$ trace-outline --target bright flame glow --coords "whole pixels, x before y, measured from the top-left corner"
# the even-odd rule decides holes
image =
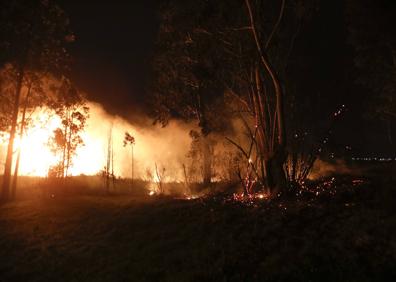
[[[81,135],[85,145],[78,148],[69,169],[69,175],[73,176],[80,175],[94,175],[103,170],[106,164],[109,132],[112,132],[112,136],[114,151],[114,172],[117,177],[131,177],[131,147],[123,147],[123,139],[126,131],[130,132],[136,139],[136,144],[134,148],[134,177],[144,179],[148,168],[151,172],[153,184],[160,182],[153,166],[157,163],[160,173],[165,164],[166,172],[162,182],[184,179],[180,168],[182,163],[186,163],[186,157],[190,144],[189,132],[195,126],[190,124],[172,123],[166,128],[159,126],[151,126],[151,120],[146,127],[135,127],[127,121],[117,116],[110,116],[99,104],[88,103],[90,110],[90,117],[87,121],[86,128]],[[47,177],[49,168],[59,162],[58,158],[51,150],[48,143],[55,129],[61,126],[61,121],[59,117],[52,115],[49,109],[37,109],[31,116],[32,120],[22,139],[16,138],[14,145],[14,152],[21,147],[21,157],[19,169],[19,175]],[[8,134],[0,132],[0,173],[3,173],[8,139]],[[17,154],[15,152],[14,157],[15,162]]]
[[[21,149],[21,156],[19,172],[21,175],[34,176],[39,176],[43,177],[48,175],[48,169],[58,163],[58,157],[51,150],[48,143],[55,129],[61,126],[61,122],[60,118],[45,110],[42,110],[32,115],[32,126],[27,129],[21,142],[19,136],[15,141],[14,150]],[[94,153],[101,150],[100,140],[93,140],[91,136],[85,132],[82,137],[86,145],[77,149],[76,155],[73,159],[73,163],[69,170],[71,175],[77,175],[81,174],[92,175],[97,173],[101,168],[100,154]],[[2,145],[6,145],[5,139]]]
[[[19,172],[23,175],[36,176],[47,176],[49,167],[57,163],[57,158],[51,151],[47,144],[50,137],[54,129],[61,125],[60,118],[50,118],[49,113],[42,111],[32,117],[32,122],[33,126],[28,130],[22,140],[18,137],[15,141],[15,149],[21,149],[21,156]]]

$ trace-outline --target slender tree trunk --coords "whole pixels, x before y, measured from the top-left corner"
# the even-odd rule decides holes
[[[112,177],[113,191],[115,188],[115,181],[114,166],[114,153],[113,144],[113,140],[112,138],[111,147],[111,166],[112,172],[111,170]]]
[[[134,153],[133,144],[131,144],[131,182],[133,185],[134,177]]]
[[[16,197],[16,191],[18,176],[19,168],[21,153],[21,147],[18,148],[18,153],[16,161],[11,189],[11,196],[14,200]],[[29,85],[28,91],[25,100],[25,102],[23,110],[21,123],[20,128],[20,132],[19,134],[21,142],[22,142],[24,132],[25,124],[25,120],[28,103],[28,101],[31,91],[31,85]]]
[[[66,176],[65,169],[66,159],[67,141],[67,137],[68,131],[67,123],[65,123],[64,128],[64,140],[62,158],[62,163],[61,170],[62,168],[61,174],[62,172],[62,178],[65,178]],[[66,118],[68,118],[67,113],[66,111]]]
[[[111,151],[112,133],[112,128],[110,128],[108,135],[108,139],[107,154],[106,171],[106,192],[109,193],[110,187],[110,175],[111,157]]]
[[[68,119],[69,128],[68,131],[69,129],[67,140],[67,150],[66,167],[66,171],[65,175],[67,178],[69,170],[71,163],[71,156],[72,138],[72,134],[71,125],[72,125],[74,121],[72,117],[70,115]]]
[[[211,184],[212,172],[212,157],[213,159],[212,152],[210,142],[208,138],[208,136],[202,136],[202,140],[203,160],[203,184],[205,185],[209,185]]]
[[[185,164],[182,165],[183,169],[185,184],[185,186],[186,192],[187,190],[190,196],[192,194],[191,189],[189,183],[187,172]]]
[[[9,198],[10,187],[13,156],[13,150],[17,126],[18,116],[20,104],[20,99],[23,82],[24,74],[24,68],[20,66],[16,87],[15,99],[12,111],[12,119],[10,133],[9,141],[8,143],[6,159],[4,172],[2,190],[2,197],[1,197],[3,201],[7,201]]]

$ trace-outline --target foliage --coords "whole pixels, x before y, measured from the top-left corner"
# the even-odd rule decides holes
[[[134,145],[135,143],[135,139],[129,132],[125,132],[124,140],[123,141],[123,145],[124,147],[128,145]]]
[[[4,66],[1,70],[0,75],[0,102],[1,100],[0,107],[0,131],[8,131],[11,123],[12,116],[9,110],[12,104],[12,100],[13,96],[12,94],[14,90],[13,78],[15,77],[15,69],[9,64]]]
[[[15,86],[14,92],[9,94],[11,103],[10,112],[11,114],[8,145],[4,171],[4,176],[2,188],[2,200],[8,200],[11,181],[11,171],[13,164],[13,157],[14,143],[17,129],[18,117],[20,110],[21,98],[25,81],[29,74],[33,74],[38,73],[45,76],[50,74],[54,75],[58,75],[65,70],[68,65],[69,57],[65,47],[67,43],[73,41],[74,38],[69,29],[69,23],[67,18],[62,9],[51,1],[47,0],[11,0],[11,1],[0,1],[0,47],[2,51],[0,57],[0,66],[2,67],[7,64],[11,64],[15,70],[14,82]],[[16,165],[15,180],[17,176],[17,167]]]
[[[164,123],[171,117],[198,120],[204,136],[210,132],[222,133],[232,137],[232,119],[242,119],[247,136],[247,142],[239,143],[229,140],[243,152],[247,166],[249,181],[256,182],[260,187],[285,188],[283,166],[287,156],[286,149],[287,138],[285,120],[290,120],[291,112],[284,112],[283,100],[291,83],[287,83],[286,70],[291,51],[302,24],[307,20],[313,1],[245,1],[165,1],[160,12],[161,22],[156,56],[154,60],[154,101],[157,110],[156,119]]]
[[[59,164],[56,165],[54,174],[58,177],[67,177],[69,169],[72,164],[72,159],[76,152],[77,148],[85,144],[84,143],[81,134],[85,128],[87,119],[89,118],[89,109],[84,98],[71,83],[71,82],[64,77],[56,90],[57,95],[56,100],[52,101],[52,105],[55,110],[55,114],[61,119],[61,127],[54,130],[54,136],[48,141],[52,149],[59,157]]]
[[[204,135],[214,131],[218,132],[227,129],[227,113],[224,107],[224,86],[216,79],[224,64],[221,63],[222,51],[210,39],[217,39],[210,33],[208,20],[212,20],[212,17],[205,17],[206,13],[217,5],[214,2],[201,1],[163,1],[160,13],[161,23],[157,43],[156,55],[153,60],[153,98],[156,119],[163,124],[167,123],[169,119],[173,117],[198,121]]]
[[[12,0],[8,1],[1,1],[0,34],[0,41],[2,52],[0,59],[0,64],[9,63],[16,64],[17,67],[26,67],[32,71],[38,70],[54,74],[67,67],[70,59],[64,45],[66,45],[74,40],[74,36],[69,27],[69,21],[66,15],[62,9],[52,1],[46,0]]]

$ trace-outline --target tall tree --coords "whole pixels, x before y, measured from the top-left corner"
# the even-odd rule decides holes
[[[153,61],[154,81],[152,92],[154,93],[153,101],[156,119],[165,126],[170,118],[176,118],[188,121],[196,121],[201,129],[200,134],[204,167],[203,182],[208,185],[211,181],[212,157],[210,153],[213,149],[208,135],[214,132],[222,132],[229,130],[228,115],[227,109],[224,105],[224,86],[215,79],[218,75],[217,71],[221,69],[222,65],[220,56],[222,51],[215,46],[214,42],[207,40],[207,27],[209,18],[205,18],[205,11],[216,4],[205,1],[164,1],[160,11],[161,24],[157,44],[157,51]],[[197,23],[201,23],[206,26],[200,29]]]
[[[289,57],[296,32],[296,22],[301,17],[302,1],[211,1],[167,1],[166,9],[162,13],[163,19],[159,35],[159,41],[166,46],[158,51],[161,64],[153,63],[158,67],[157,83],[159,90],[155,101],[160,103],[158,117],[163,118],[163,112],[167,115],[182,115],[186,112],[191,115],[196,115],[198,120],[210,125],[215,124],[220,128],[230,124],[231,118],[241,118],[249,137],[247,148],[231,140],[243,153],[246,158],[248,181],[268,188],[272,192],[286,188],[284,165],[287,155],[287,138],[285,122],[284,101],[285,79],[283,68]],[[213,119],[206,118],[205,113],[213,113]],[[206,107],[208,111],[201,112]]]
[[[23,89],[21,97],[21,106],[20,113],[21,117],[18,121],[17,125],[19,132],[17,133],[21,144],[24,138],[24,134],[26,130],[29,126],[31,121],[31,117],[34,112],[39,108],[50,105],[51,95],[47,91],[46,86],[48,78],[41,74],[35,71],[26,71],[23,84]],[[11,194],[12,198],[16,198],[16,191],[18,179],[20,161],[22,152],[22,148],[19,146],[16,151],[17,155],[14,170],[13,178],[11,186]]]
[[[129,132],[125,132],[123,143],[124,148],[125,147],[128,145],[132,146],[131,147],[131,184],[133,184],[134,176],[134,151],[135,139]]]
[[[50,140],[50,144],[54,152],[58,154],[59,158],[59,163],[55,168],[55,176],[66,178],[69,174],[69,170],[72,164],[72,160],[78,147],[84,145],[81,135],[85,128],[87,119],[89,118],[89,109],[83,96],[73,85],[67,78],[63,78],[58,86],[54,86],[57,95],[50,105],[55,111],[55,115],[59,117],[61,121],[61,127],[54,130],[54,134]]]
[[[67,18],[62,9],[51,1],[47,0],[36,0],[32,1],[22,0],[1,1],[0,38],[0,43],[2,48],[2,52],[0,60],[1,64],[10,63],[16,68],[15,89],[12,99],[13,100],[9,139],[7,150],[2,189],[2,199],[7,200],[9,196],[13,159],[14,142],[17,128],[18,116],[20,109],[21,98],[24,80],[26,73],[30,71],[38,71],[42,73],[47,73],[58,74],[65,66],[68,59],[68,55],[64,47],[68,41],[72,41],[73,37],[69,29],[69,23]]]

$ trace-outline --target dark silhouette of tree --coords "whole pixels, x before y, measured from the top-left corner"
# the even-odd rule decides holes
[[[155,163],[155,172],[156,178],[155,182],[157,186],[157,193],[162,194],[164,193],[164,185],[163,180],[164,182],[165,174],[166,170],[165,167],[160,168],[160,167],[157,166],[157,163]]]
[[[198,23],[208,24],[203,15],[208,6],[213,6],[213,3],[205,3],[205,1],[164,1],[160,11],[161,23],[157,44],[157,51],[153,63],[153,91],[154,95],[153,100],[156,120],[165,126],[170,118],[178,118],[187,121],[196,121],[201,129],[201,139],[204,169],[203,182],[208,185],[211,181],[212,171],[212,158],[210,153],[213,149],[208,135],[214,132],[224,132],[230,129],[230,125],[227,121],[230,114],[224,106],[224,85],[217,82],[218,72],[222,66],[221,51],[212,41],[208,41],[205,33],[210,29],[199,29]],[[216,59],[216,53],[220,54]]]
[[[21,96],[21,106],[20,113],[21,117],[18,124],[20,143],[24,137],[24,133],[29,126],[31,121],[30,116],[37,110],[35,109],[50,105],[51,96],[45,91],[44,86],[46,79],[43,75],[37,72],[33,71],[26,71],[23,84],[26,91],[23,92]],[[11,186],[11,192],[12,198],[16,198],[16,192],[20,161],[22,152],[20,146],[17,150],[17,156],[15,164],[13,179]]]
[[[125,147],[129,145],[131,146],[131,184],[133,184],[134,176],[134,151],[135,139],[129,132],[125,132],[123,143],[124,148]]]
[[[108,133],[108,135],[107,154],[106,163],[104,171],[106,191],[108,194],[110,191],[110,177],[113,181],[113,189],[115,188],[115,184],[114,163],[114,158],[113,137],[113,125],[111,125],[111,126]]]
[[[25,78],[27,73],[35,71],[43,74],[48,73],[57,74],[64,69],[69,58],[65,48],[66,43],[74,39],[68,27],[68,20],[63,11],[55,4],[51,1],[45,0],[35,0],[31,1],[17,0],[2,1],[0,5],[1,14],[0,23],[0,43],[2,51],[0,57],[1,67],[7,63],[12,64],[15,69],[15,88],[12,98],[12,102],[10,128],[10,133],[7,151],[2,188],[2,199],[7,200],[9,196],[13,158],[14,141],[17,130],[18,115],[20,111],[21,97]]]
[[[242,120],[248,136],[248,146],[229,139],[242,152],[247,165],[240,174],[246,186],[266,187],[273,193],[284,190],[286,186],[285,163],[288,156],[287,148],[288,138],[284,108],[285,90],[285,68],[299,28],[298,24],[304,14],[303,1],[167,1],[161,13],[162,22],[158,40],[164,47],[159,49],[154,63],[157,89],[155,100],[158,111],[157,116],[159,120],[166,120],[170,116],[181,117],[186,119],[195,117],[200,123],[201,128],[226,128],[232,118],[238,118]]]
[[[87,120],[89,116],[89,109],[86,104],[86,101],[81,94],[71,83],[68,79],[63,78],[59,86],[55,89],[57,95],[55,100],[51,102],[51,107],[55,109],[55,115],[61,119],[62,126],[54,130],[54,135],[49,141],[49,143],[52,148],[53,152],[57,154],[60,158],[59,163],[53,170],[55,176],[64,178],[68,176],[69,170],[72,164],[72,159],[75,154],[78,147],[84,145],[81,135],[85,128]]]

